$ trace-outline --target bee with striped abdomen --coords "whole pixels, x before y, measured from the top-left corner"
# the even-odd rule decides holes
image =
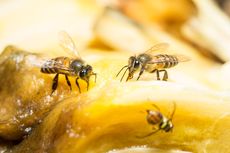
[[[174,115],[176,109],[176,105],[174,101],[174,107],[172,112],[170,116],[168,117],[164,116],[160,111],[160,110],[157,106],[153,104],[153,106],[157,109],[155,110],[146,110],[147,114],[146,121],[147,119],[148,124],[153,125],[153,127],[154,131],[143,136],[136,136],[139,138],[144,138],[150,136],[159,131],[162,130],[166,132],[168,132],[172,131],[174,126],[173,127],[172,119]]]
[[[77,77],[76,80],[76,84],[78,88],[80,93],[81,93],[81,89],[78,82],[78,78],[84,80],[87,84],[87,91],[89,87],[89,80],[91,75],[95,75],[95,83],[96,81],[96,73],[93,72],[92,66],[89,65],[85,63],[79,55],[78,51],[76,49],[75,44],[71,37],[65,32],[60,32],[59,34],[59,38],[60,44],[64,49],[66,51],[71,54],[74,58],[64,57],[59,57],[52,59],[48,60],[42,65],[41,70],[42,73],[52,74],[56,74],[53,80],[52,89],[52,91],[51,96],[53,93],[57,88],[58,84],[58,80],[59,74],[61,74],[65,75],[66,81],[71,91],[72,89],[71,84],[68,77],[70,76],[73,77]]]
[[[127,81],[130,79],[132,79],[135,72],[140,71],[137,79],[138,81],[140,77],[143,73],[145,71],[152,73],[156,72],[157,76],[157,80],[160,80],[160,76],[159,74],[160,72],[164,72],[164,75],[162,80],[167,81],[168,77],[168,74],[166,70],[164,69],[170,68],[175,66],[180,62],[184,62],[189,61],[189,58],[185,56],[181,55],[177,55],[159,54],[154,54],[156,50],[157,51],[166,51],[169,46],[167,43],[161,43],[154,45],[154,46],[145,52],[136,56],[131,56],[128,61],[128,65],[124,66],[119,72],[117,75],[118,76],[123,69],[126,68],[126,69],[122,76],[120,81],[122,81],[124,76],[129,69],[129,71],[128,76],[126,80]]]

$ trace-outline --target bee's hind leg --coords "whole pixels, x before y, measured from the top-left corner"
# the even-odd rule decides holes
[[[168,79],[168,74],[166,70],[162,70],[158,71],[160,72],[164,71],[164,75],[162,80],[165,81],[169,80]]]
[[[68,85],[69,86],[71,91],[72,91],[72,87],[68,77],[69,76],[65,75],[66,81]]]
[[[57,73],[54,78],[53,81],[52,87],[52,91],[51,96],[56,89],[57,89],[58,83],[58,78],[59,74]]]
[[[158,69],[155,69],[149,73],[153,73],[156,72],[157,76],[157,80],[160,80],[159,71]]]

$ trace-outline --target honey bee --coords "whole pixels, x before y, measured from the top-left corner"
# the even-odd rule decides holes
[[[137,56],[131,56],[128,61],[128,65],[125,66],[121,68],[121,69],[116,76],[117,78],[124,68],[126,68],[126,69],[122,76],[120,81],[122,81],[128,69],[129,71],[128,76],[126,80],[127,81],[130,79],[132,79],[135,72],[140,71],[138,76],[137,79],[138,80],[145,70],[146,72],[152,73],[156,72],[157,76],[157,80],[160,80],[160,72],[164,72],[163,79],[161,80],[167,81],[168,77],[168,74],[166,70],[164,69],[170,68],[175,66],[180,62],[185,62],[190,60],[189,58],[183,55],[178,55],[158,54],[154,54],[156,50],[157,51],[166,51],[169,46],[169,44],[165,43],[161,43],[154,45],[154,46],[143,53],[142,53]]]
[[[153,104],[153,106],[157,109],[155,110],[146,110],[147,114],[146,121],[147,119],[148,124],[153,125],[153,127],[154,131],[143,136],[136,136],[139,138],[144,138],[152,135],[161,130],[165,131],[166,132],[170,132],[170,131],[172,132],[174,125],[173,127],[172,119],[174,115],[176,109],[176,105],[174,101],[173,103],[174,107],[173,106],[173,110],[170,116],[168,117],[164,116],[160,111],[160,110],[157,106]]]
[[[75,46],[75,44],[71,37],[65,32],[63,31],[59,33],[59,42],[65,51],[69,53],[73,57],[58,57],[48,60],[42,65],[41,70],[42,73],[52,74],[56,74],[53,80],[52,87],[52,91],[51,96],[53,93],[57,88],[58,84],[58,80],[59,74],[65,75],[65,79],[71,91],[72,89],[71,84],[68,77],[76,77],[76,81],[75,81],[80,93],[81,93],[81,89],[78,82],[78,78],[84,80],[87,84],[87,91],[89,87],[89,80],[91,75],[95,75],[95,83],[97,74],[93,72],[93,68],[89,65],[85,63],[85,62],[80,56]]]

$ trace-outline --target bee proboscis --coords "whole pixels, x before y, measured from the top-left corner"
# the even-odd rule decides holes
[[[70,76],[72,77],[76,77],[76,84],[78,88],[80,93],[81,93],[81,89],[78,82],[78,78],[84,80],[87,84],[87,91],[89,87],[89,80],[91,75],[95,75],[95,83],[96,81],[96,73],[93,72],[93,68],[89,65],[85,63],[85,62],[80,56],[75,46],[75,44],[71,37],[65,32],[63,31],[59,33],[59,42],[65,51],[69,53],[72,57],[58,57],[48,60],[42,65],[41,70],[42,73],[52,74],[56,74],[53,80],[52,89],[52,91],[51,96],[53,93],[57,88],[58,84],[58,80],[59,74],[65,75],[65,79],[71,91],[72,89],[71,84],[68,77]]]
[[[130,79],[132,79],[135,72],[140,71],[138,76],[137,79],[138,80],[145,70],[146,72],[152,73],[156,72],[157,76],[157,80],[160,80],[160,72],[164,72],[164,74],[162,80],[167,81],[168,77],[168,74],[166,70],[164,69],[170,68],[175,66],[180,62],[185,62],[190,60],[187,56],[181,55],[158,54],[155,54],[155,51],[165,51],[168,49],[169,45],[170,44],[164,43],[160,43],[155,45],[154,46],[143,53],[142,53],[137,56],[131,56],[128,61],[128,65],[124,66],[118,73],[116,76],[117,77],[122,71],[122,70],[126,68],[126,69],[122,76],[120,81],[122,81],[127,71],[129,71],[128,76],[126,80],[127,81]]]
[[[153,127],[154,131],[147,134],[148,135],[140,136],[136,136],[139,138],[144,138],[152,135],[156,133],[161,130],[165,131],[166,132],[170,132],[170,131],[172,132],[174,125],[173,127],[172,119],[175,113],[176,107],[176,105],[174,101],[173,103],[173,110],[170,116],[168,117],[167,117],[161,113],[160,109],[154,104],[152,105],[157,109],[155,110],[146,110],[147,114],[146,121],[147,119],[148,124],[153,125]]]

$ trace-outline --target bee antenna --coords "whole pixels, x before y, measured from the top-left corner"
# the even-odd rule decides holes
[[[173,100],[173,107],[174,105],[172,113],[169,119],[169,120],[173,120],[172,119],[175,113],[176,109],[176,104]]]
[[[138,112],[142,113],[147,113],[145,111],[141,110],[141,111]]]
[[[129,66],[125,71],[123,75],[122,76],[121,80],[119,81],[122,81],[126,73],[129,68]]]
[[[156,133],[160,130],[160,128],[156,130],[147,134],[143,136],[135,136],[138,138],[145,138],[150,136]]]
[[[160,110],[160,109],[156,104],[152,104],[153,108],[154,106],[159,112]]]
[[[121,69],[116,76],[117,78],[118,76],[124,68],[128,67],[128,65],[125,66],[121,68]]]
[[[95,76],[95,82],[96,84],[97,77],[97,73],[95,73],[91,74]]]

